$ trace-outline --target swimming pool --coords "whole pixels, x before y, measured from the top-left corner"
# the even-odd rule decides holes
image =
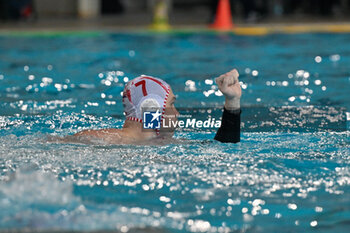
[[[349,119],[350,100],[349,96],[350,80],[350,34],[306,34],[292,35],[274,34],[258,37],[250,37],[225,34],[126,34],[100,33],[91,35],[15,36],[0,36],[0,229],[41,230],[101,230],[165,232],[289,232],[294,231],[345,232],[349,229],[350,211],[350,168]],[[242,138],[240,144],[222,144],[212,140],[216,130],[179,130],[174,137],[190,139],[182,143],[155,146],[59,144],[46,142],[46,135],[67,135],[88,128],[121,127],[123,123],[121,92],[126,81],[141,74],[147,74],[163,78],[171,85],[178,99],[176,105],[180,112],[201,116],[204,112],[218,118],[224,101],[213,85],[213,78],[235,67],[240,71],[243,91]]]

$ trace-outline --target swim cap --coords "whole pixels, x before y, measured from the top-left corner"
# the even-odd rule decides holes
[[[154,77],[142,75],[142,76],[136,78],[129,81],[125,86],[123,93],[123,103],[125,115],[127,120],[131,120],[143,123],[142,122],[142,108],[146,108],[161,109],[162,114],[161,119],[163,119],[165,108],[166,102],[168,98],[170,90],[170,86],[164,81],[160,79]]]

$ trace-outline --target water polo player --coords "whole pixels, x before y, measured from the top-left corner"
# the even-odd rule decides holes
[[[174,131],[176,127],[168,128],[145,129],[143,125],[143,114],[144,110],[153,110],[152,118],[159,118],[161,123],[164,121],[176,122],[179,114],[174,105],[176,98],[169,84],[160,79],[148,76],[140,76],[128,82],[125,86],[123,93],[123,103],[126,119],[122,129],[117,129],[113,128],[96,130],[85,130],[77,133],[71,136],[65,138],[69,140],[74,139],[84,142],[101,141],[111,144],[123,144],[146,143],[153,139],[167,139],[172,138]],[[235,143],[240,141],[240,106],[241,88],[238,79],[239,75],[236,69],[217,77],[216,80],[218,87],[225,97],[225,102],[221,125],[216,134],[215,139],[221,142],[228,142]]]

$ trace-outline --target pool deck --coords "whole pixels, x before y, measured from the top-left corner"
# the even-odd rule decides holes
[[[192,17],[178,15],[171,20],[171,27],[157,29],[151,26],[152,19],[150,15],[146,14],[137,14],[133,15],[127,14],[123,16],[108,16],[91,19],[79,19],[70,17],[62,18],[40,19],[36,20],[12,22],[0,22],[0,35],[13,35],[17,36],[24,35],[59,35],[69,34],[92,35],[104,32],[152,33],[156,32],[165,33],[191,33],[195,32],[202,33],[218,33],[226,32],[241,35],[261,36],[269,34],[277,34],[316,33],[350,33],[350,19],[317,19],[303,18],[299,19],[293,18],[289,18],[266,20],[260,23],[252,24],[237,20],[234,27],[230,30],[225,31],[215,30],[210,28],[208,23],[202,21],[209,18],[207,15]]]

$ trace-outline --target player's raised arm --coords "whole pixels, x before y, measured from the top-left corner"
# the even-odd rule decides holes
[[[225,102],[221,126],[218,131],[214,139],[223,142],[236,143],[240,141],[240,116],[241,112],[240,105],[240,100],[242,93],[238,78],[239,76],[238,70],[234,69],[229,72],[222,75],[215,79],[220,91],[222,92],[225,97]]]

